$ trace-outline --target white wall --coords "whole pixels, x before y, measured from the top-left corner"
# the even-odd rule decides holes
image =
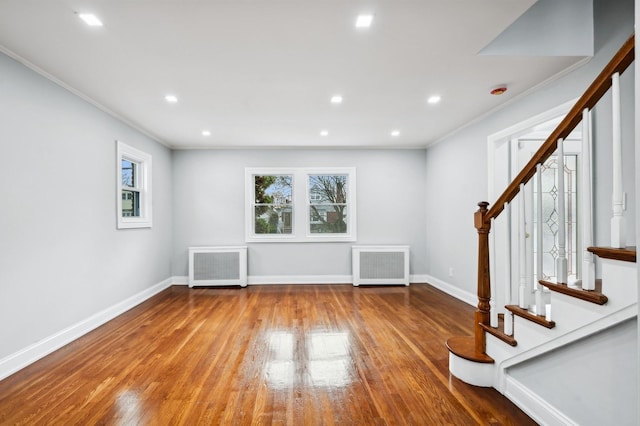
[[[0,284],[0,378],[4,363],[10,356],[55,335],[120,302],[170,277],[171,227],[171,152],[164,147],[10,58],[0,53],[0,143],[2,147],[0,158]],[[116,138],[153,155],[153,229],[116,230]]]
[[[637,317],[604,331],[509,369],[507,373],[553,406],[560,404],[557,408],[565,415],[580,425],[635,425],[638,414],[637,397],[637,375],[638,342]]]
[[[173,274],[177,276],[187,275],[187,247],[194,245],[245,245],[245,188],[244,175],[245,167],[356,167],[357,179],[357,244],[407,244],[411,246],[411,274],[425,274],[425,189],[424,150],[191,150],[175,151],[173,155],[174,195],[175,204],[174,219]],[[248,243],[249,275],[253,277],[322,276],[351,275],[351,246],[356,243],[311,243]]]
[[[427,274],[448,283],[469,294],[476,294],[477,256],[477,234],[473,225],[473,213],[477,208],[477,202],[487,200],[487,136],[498,132],[580,96],[615,53],[633,32],[633,0],[595,0],[594,5],[596,54],[589,62],[571,73],[544,86],[527,96],[513,101],[505,108],[477,122],[473,123],[437,144],[428,148],[426,153],[427,229]],[[635,240],[635,206],[633,162],[634,153],[633,130],[633,67],[623,77],[623,139],[625,154],[625,183],[628,194],[628,219],[629,243],[633,244]],[[611,176],[600,174],[596,180],[597,211],[596,220],[607,225],[600,227],[596,235],[596,244],[608,245],[608,222],[611,215]],[[603,106],[596,111],[595,126],[602,145],[598,149],[597,167],[611,157],[610,150],[610,116]],[[449,268],[454,270],[454,277],[449,277]]]

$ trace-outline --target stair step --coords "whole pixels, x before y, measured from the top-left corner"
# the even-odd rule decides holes
[[[513,336],[508,335],[504,333],[504,315],[499,313],[498,322],[498,327],[494,328],[488,325],[480,324],[480,327],[484,329],[488,333],[494,336],[500,340],[514,347],[517,346],[517,342]]]
[[[587,250],[601,258],[609,259],[618,260],[629,262],[636,262],[636,246],[630,246],[625,248],[601,247],[588,247]]]
[[[527,310],[520,307],[516,305],[508,305],[504,307],[513,313],[513,314],[526,319],[550,329],[555,328],[555,321],[547,321],[544,316],[540,316],[530,312]]]
[[[473,362],[482,363],[495,363],[494,359],[483,353],[476,352],[475,344],[475,340],[473,336],[458,336],[449,338],[446,342],[447,347],[450,352],[457,356]]]
[[[595,285],[596,289],[592,291],[571,287],[565,284],[560,284],[543,280],[539,280],[540,284],[546,287],[550,290],[583,300],[589,302],[594,303],[599,305],[603,305],[607,303],[608,297],[602,293],[602,280],[597,278]],[[580,285],[580,280],[576,284]]]

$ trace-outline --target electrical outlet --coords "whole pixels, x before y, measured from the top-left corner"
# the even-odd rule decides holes
[[[453,277],[454,275],[454,271],[453,267],[450,267],[449,270],[449,277]]]

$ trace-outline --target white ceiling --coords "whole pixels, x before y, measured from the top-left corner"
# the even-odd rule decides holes
[[[224,147],[424,147],[582,60],[578,56],[489,56],[477,54],[531,6],[534,0],[101,0],[1,0],[0,5],[0,49],[173,148]],[[104,27],[90,28],[77,18],[76,12],[93,12],[103,21]],[[362,12],[376,15],[370,29],[355,29],[355,18]],[[489,91],[498,84],[507,84],[509,89],[503,96],[489,96]],[[435,106],[427,103],[428,97],[437,93],[443,100]],[[167,104],[163,98],[168,93],[178,96],[178,104]],[[330,96],[340,94],[345,98],[341,105],[330,104]],[[401,132],[396,138],[389,135],[394,128]],[[204,129],[210,130],[211,136],[201,136]],[[320,130],[328,130],[329,136],[320,136]]]

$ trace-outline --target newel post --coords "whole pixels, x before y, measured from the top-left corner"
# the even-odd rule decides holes
[[[490,233],[491,222],[486,218],[489,203],[484,201],[477,204],[479,208],[474,215],[474,225],[478,232],[479,243],[478,248],[478,272],[477,285],[478,305],[475,314],[475,348],[477,353],[485,353],[486,346],[484,331],[479,324],[490,325],[490,300],[491,296],[490,283],[489,231]]]

